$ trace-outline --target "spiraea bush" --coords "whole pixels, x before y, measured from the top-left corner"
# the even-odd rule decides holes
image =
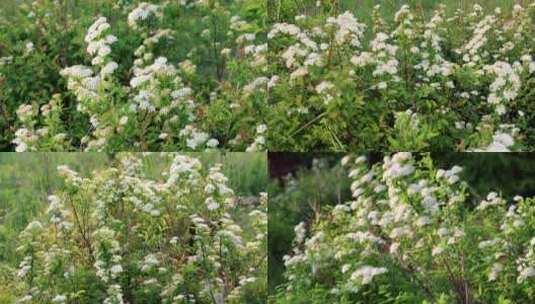
[[[18,251],[21,259],[17,275],[18,303],[263,303],[266,297],[267,283],[267,195],[263,194],[247,204],[237,199],[219,165],[204,169],[199,159],[184,155],[168,154],[170,164],[160,178],[147,178],[143,156],[122,154],[118,165],[97,171],[85,178],[65,165],[57,168],[65,183],[63,189],[50,195],[46,214],[29,223],[20,236]]]
[[[269,84],[271,106],[269,146],[270,150],[341,150],[370,149],[383,151],[446,150],[502,151],[517,150],[534,150],[535,139],[533,135],[535,73],[534,42],[532,38],[535,32],[535,4],[529,2],[506,11],[498,7],[488,12],[477,4],[471,9],[451,12],[451,7],[437,4],[436,10],[429,14],[420,7],[401,6],[394,16],[386,15],[379,5],[369,12],[371,21],[363,23],[350,11],[341,12],[339,1],[300,1],[301,5],[294,7],[286,0],[279,6],[275,6],[274,22],[268,30],[269,60],[272,75]]]
[[[397,153],[370,167],[363,157],[348,156],[341,161],[348,169],[353,199],[324,209],[314,219],[296,226],[294,245],[290,253],[284,258],[287,282],[280,287],[278,295],[272,299],[274,303],[499,303],[532,303],[535,299],[534,281],[535,277],[535,199],[515,196],[513,201],[507,201],[497,192],[491,192],[479,201],[470,192],[470,186],[458,176],[464,169],[456,165],[447,170],[436,168],[428,155],[418,160],[409,153]]]
[[[0,49],[0,98],[5,101],[2,110],[2,148],[23,151],[89,150],[94,151],[150,151],[202,150],[209,148],[240,150],[264,150],[267,126],[259,118],[266,108],[267,103],[265,70],[267,45],[262,31],[265,9],[263,4],[252,1],[123,1],[119,2],[102,0],[77,6],[67,1],[38,0],[13,3],[14,16],[0,16],[0,44],[7,47]]]

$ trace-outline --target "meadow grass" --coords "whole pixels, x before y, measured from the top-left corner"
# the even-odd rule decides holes
[[[458,9],[465,10],[470,10],[474,4],[480,4],[488,13],[498,7],[502,8],[504,12],[511,11],[515,4],[521,4],[525,6],[531,2],[523,0],[487,0],[483,1],[479,0],[446,0],[442,1],[430,0],[381,0],[377,1],[371,0],[341,0],[340,7],[345,10],[351,10],[359,17],[365,19],[370,16],[374,6],[379,4],[384,15],[393,16],[400,7],[405,4],[422,9],[428,13],[433,11],[437,6],[441,4],[445,5],[448,12],[452,12]]]
[[[413,8],[417,8],[428,17],[429,17],[436,8],[441,4],[445,5],[447,14],[451,14],[458,9],[465,11],[470,11],[475,4],[480,4],[487,13],[489,13],[499,6],[506,15],[511,13],[514,4],[520,4],[525,7],[532,2],[528,0],[447,0],[442,1],[432,0],[342,0],[336,1],[322,1],[326,3],[336,3],[338,12],[350,11],[357,17],[359,21],[369,25],[372,21],[372,15],[373,9],[376,5],[380,5],[380,12],[382,17],[387,21],[393,20],[395,13],[399,10],[401,6],[406,4]],[[281,0],[278,5],[273,5],[280,10],[278,15],[287,17],[289,16],[302,14],[313,15],[318,12],[315,6],[316,0]]]
[[[89,0],[91,1],[83,0],[63,0],[59,2],[64,3],[67,8],[70,12],[74,12],[78,15],[87,15],[88,13],[97,12],[102,8],[104,3],[109,3],[109,0]],[[31,4],[32,1],[24,0],[2,0],[0,4],[0,9],[5,12],[4,16],[11,17],[15,14],[19,12],[18,7],[22,4]]]

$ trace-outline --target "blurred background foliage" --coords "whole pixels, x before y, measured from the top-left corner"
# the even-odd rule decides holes
[[[340,160],[345,154],[283,153],[269,153],[268,158],[271,182],[268,188],[269,198],[269,243],[269,284],[270,294],[274,292],[285,280],[283,276],[284,266],[282,259],[291,250],[294,237],[294,226],[303,221],[308,224],[315,219],[315,214],[320,212],[321,208],[327,205],[334,205],[351,199],[350,182],[346,171],[341,168]],[[460,177],[469,184],[471,195],[471,204],[475,205],[491,191],[498,191],[511,202],[514,195],[535,196],[535,153],[430,153],[436,167],[446,169],[458,164],[464,168]],[[384,153],[362,153],[367,156],[369,165],[382,161]],[[416,159],[422,157],[427,154],[415,154]]]
[[[465,10],[470,8],[475,4],[480,4],[487,13],[500,6],[505,14],[510,13],[515,4],[519,4],[526,6],[531,3],[531,0],[444,0],[440,1],[436,0],[266,0],[271,4],[267,6],[271,11],[267,14],[278,22],[293,22],[294,17],[301,14],[312,16],[323,13],[326,13],[325,10],[332,13],[340,13],[349,10],[357,17],[360,22],[370,24],[372,20],[372,10],[377,5],[381,5],[380,12],[386,21],[392,21],[395,14],[401,6],[406,4],[419,10],[423,14],[427,16],[431,15],[433,10],[440,4],[446,5],[447,9],[447,13],[453,13],[456,9],[461,9]],[[317,6],[317,1],[322,3],[321,10]]]
[[[118,161],[116,154],[94,153],[0,153],[0,304],[15,302],[11,295],[10,289],[16,288],[15,270],[20,259],[16,251],[18,235],[30,221],[39,216],[47,207],[47,196],[63,186],[63,181],[57,174],[57,165],[67,165],[82,176],[89,176],[92,171],[106,168],[111,166]],[[249,208],[240,208],[261,192],[265,192],[268,181],[267,168],[267,157],[265,153],[229,153],[208,152],[204,153],[184,153],[201,160],[205,169],[217,163],[223,164],[223,172],[229,179],[229,185],[244,202],[236,207],[234,216],[240,224],[248,225],[242,221],[247,217],[240,215],[249,213]],[[162,157],[157,153],[152,153],[144,159],[145,171],[149,178],[162,179],[162,173],[168,169],[171,159]]]

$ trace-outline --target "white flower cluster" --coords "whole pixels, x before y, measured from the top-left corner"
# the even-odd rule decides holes
[[[522,66],[518,63],[513,66],[506,62],[498,61],[492,65],[486,66],[485,65],[484,70],[496,76],[496,78],[489,88],[491,90],[487,100],[489,104],[496,105],[495,108],[497,114],[502,115],[506,113],[506,109],[505,105],[513,101],[517,96],[522,84],[520,78],[519,74],[522,70]]]
[[[401,6],[399,10],[395,13],[394,17],[394,21],[398,24],[398,27],[394,30],[393,34],[396,35],[403,36],[410,39],[414,38],[415,34],[412,28],[414,17],[410,9],[409,5],[406,4]]]
[[[351,274],[351,279],[356,281],[360,280],[363,285],[369,284],[373,279],[376,276],[387,272],[387,269],[383,267],[379,267],[367,266],[367,265],[361,267],[355,271]]]
[[[192,125],[186,125],[179,133],[180,136],[186,139],[186,146],[192,149],[196,149],[199,147],[204,145],[209,148],[213,148],[217,147],[219,143],[217,139],[213,138],[210,138],[209,134],[198,129]]]
[[[21,278],[25,278],[28,274],[30,271],[32,267],[32,256],[26,256],[19,265],[19,269],[17,273],[17,277]]]
[[[24,256],[19,266],[16,276],[21,279],[27,281],[32,281],[37,274],[35,261],[38,257],[36,250],[41,242],[40,234],[44,228],[42,223],[38,221],[31,221],[21,234],[22,245],[15,250]],[[31,303],[34,295],[40,291],[37,289],[33,288],[29,290],[17,300],[17,303]]]
[[[117,279],[123,271],[123,268],[121,264],[122,258],[120,253],[121,249],[119,243],[116,239],[116,232],[106,226],[102,226],[92,234],[95,243],[93,244],[96,257],[94,265],[96,270],[96,274],[104,283],[108,284],[107,293],[107,297],[104,301],[105,304],[120,304],[124,303],[123,298],[123,294],[121,286],[117,283]]]
[[[117,42],[117,37],[105,33],[111,28],[105,17],[101,17],[96,20],[94,24],[89,27],[84,41],[88,44],[87,49],[87,53],[92,56],[96,56],[92,60],[92,66],[102,66],[101,76],[104,77],[113,73],[118,66],[116,62],[109,60],[109,56],[111,53],[111,44]]]
[[[146,177],[145,159],[135,154],[118,154],[118,165],[94,173],[91,177],[83,178],[64,165],[59,168],[70,190],[49,197],[50,204],[46,223],[31,222],[21,236],[22,244],[19,250],[24,257],[19,269],[20,278],[36,284],[21,286],[29,291],[23,296],[30,300],[35,297],[34,286],[39,289],[39,297],[47,302],[60,303],[70,301],[71,291],[62,287],[81,271],[92,272],[102,281],[101,302],[108,304],[119,304],[127,302],[125,294],[130,293],[132,287],[124,279],[126,270],[137,266],[138,272],[128,272],[131,279],[137,283],[136,290],[160,288],[159,300],[166,303],[179,303],[186,299],[199,299],[209,301],[212,292],[224,302],[231,298],[240,301],[244,288],[265,280],[267,265],[264,254],[267,246],[267,194],[260,195],[260,206],[247,206],[248,233],[232,216],[236,204],[234,191],[229,187],[221,165],[215,165],[205,170],[199,160],[193,157],[169,153],[165,153],[157,156],[171,159],[169,169],[162,174],[165,178],[150,179]],[[209,208],[197,202],[209,198],[217,204],[217,208]],[[227,270],[229,264],[240,265],[238,270]],[[197,283],[190,281],[184,282],[186,276],[198,278]],[[146,205],[152,205],[151,213],[145,213]],[[154,153],[142,157],[153,158]],[[230,280],[228,284],[223,284],[223,280]],[[157,209],[159,214],[151,214]]]
[[[363,285],[373,284],[376,277],[389,271],[384,265],[375,265],[383,261],[400,266],[395,271],[403,271],[409,276],[419,277],[428,273],[424,261],[431,262],[434,271],[450,261],[468,260],[467,252],[481,260],[481,256],[489,257],[482,260],[482,267],[488,267],[488,281],[506,280],[513,274],[520,285],[535,276],[535,240],[525,243],[524,229],[535,211],[535,206],[519,197],[514,199],[521,204],[507,208],[506,201],[495,192],[490,193],[470,217],[464,217],[461,212],[463,203],[467,198],[466,183],[460,181],[461,166],[454,166],[448,170],[430,170],[425,161],[419,162],[407,151],[384,157],[383,163],[369,168],[364,157],[347,156],[342,159],[342,165],[349,168],[349,175],[352,180],[353,200],[333,207],[330,216],[320,217],[309,233],[303,222],[295,227],[295,239],[292,254],[284,257],[289,282],[288,289],[316,286],[315,277],[307,274],[332,272],[335,268],[337,280],[328,286],[335,296],[359,292]],[[466,228],[468,218],[479,225],[491,225],[484,231],[498,231],[493,239],[486,239],[476,230]],[[518,248],[516,256],[511,256],[510,248]],[[454,271],[452,280],[461,275]],[[468,241],[477,238],[478,244]]]
[[[12,56],[9,56],[5,57],[0,57],[0,66],[4,66],[12,63],[13,59],[13,57]]]
[[[420,93],[435,100],[434,110],[450,119],[454,117],[459,139],[459,147],[466,143],[460,141],[486,126],[494,130],[503,124],[525,124],[524,112],[512,113],[527,99],[521,93],[535,67],[529,44],[532,20],[527,10],[518,5],[513,8],[514,19],[509,18],[499,10],[485,17],[482,7],[475,4],[472,14],[463,17],[463,11],[459,10],[450,18],[446,18],[446,5],[440,5],[428,22],[416,15],[408,5],[403,5],[395,15],[393,25],[385,24],[378,14],[379,8],[375,9],[373,32],[367,32],[348,11],[340,15],[322,18],[303,15],[295,17],[295,23],[274,23],[267,35],[274,46],[274,61],[270,62],[276,72],[277,81],[271,89],[281,88],[288,91],[293,98],[280,97],[280,106],[286,108],[287,115],[299,119],[302,126],[313,119],[312,113],[330,111],[329,106],[334,99],[357,112],[371,110],[371,105],[377,105],[377,99],[395,114],[411,109],[416,115],[432,116],[420,111],[419,101],[408,101],[402,92],[406,91],[409,96],[420,100]],[[469,30],[466,40],[453,41],[449,29],[461,21],[466,23]],[[452,104],[469,104],[478,115],[467,122],[463,109],[452,108]],[[482,136],[472,142],[468,140],[466,150],[491,144],[486,137]],[[306,91],[307,101],[304,105],[290,103]],[[359,43],[360,36],[372,36],[370,43]],[[427,122],[424,127],[415,123],[415,129],[423,130],[435,124]],[[338,92],[357,92],[348,98]],[[368,109],[366,102],[355,102],[351,101],[374,100]],[[353,69],[342,68],[351,62]],[[350,83],[338,79],[352,79]],[[467,83],[458,79],[472,79]],[[317,97],[325,103],[316,103]],[[520,146],[511,146],[510,151]],[[413,95],[412,90],[419,91]]]
[[[31,151],[32,150],[28,148],[34,145],[32,144],[38,141],[38,136],[26,128],[19,128],[15,133],[15,138],[13,141],[14,144],[16,144],[15,151],[18,152],[25,152],[29,150]]]
[[[488,15],[476,25],[473,31],[473,35],[471,39],[463,46],[458,52],[464,54],[463,59],[465,62],[474,65],[482,60],[479,50],[486,44],[488,40],[487,36],[488,32],[492,30],[497,20],[495,15]]]
[[[517,283],[522,283],[529,280],[531,278],[535,278],[535,237],[528,242],[527,247],[529,248],[524,256],[520,258],[516,261],[518,265],[517,269],[519,272],[517,279]]]
[[[462,167],[458,166],[454,166],[449,170],[445,170],[441,169],[437,170],[436,177],[438,179],[444,179],[449,184],[453,184],[457,183],[460,179],[458,175],[463,170]]]
[[[354,15],[351,12],[347,11],[342,14],[335,17],[329,17],[326,21],[327,24],[336,27],[335,40],[336,44],[341,45],[348,41],[351,46],[356,47],[361,47],[361,40],[364,34],[365,25],[358,22]]]
[[[60,232],[67,231],[73,228],[73,223],[69,219],[69,211],[65,206],[63,200],[57,196],[51,194],[48,198],[49,202],[49,206],[46,213],[50,216],[50,222],[56,225]]]
[[[128,22],[129,26],[135,29],[139,29],[140,23],[148,19],[152,16],[161,16],[160,8],[158,5],[142,2],[133,10],[129,13],[128,18]]]
[[[265,77],[262,76],[255,79],[250,83],[244,86],[243,90],[245,94],[250,95],[254,93],[259,89],[261,90],[265,88],[269,82],[270,80],[269,78]]]
[[[52,146],[63,147],[66,143],[66,134],[60,131],[60,130],[55,124],[59,122],[56,119],[61,111],[61,103],[60,96],[56,94],[53,97],[50,102],[41,106],[40,110],[41,118],[45,121],[45,125],[40,127],[39,122],[39,114],[34,105],[28,104],[24,104],[20,105],[16,112],[17,116],[23,125],[15,132],[15,137],[12,142],[16,145],[15,150],[17,152],[36,151],[40,150],[40,145],[44,142],[49,142]],[[55,133],[51,132],[52,129]]]
[[[410,152],[402,152],[394,154],[392,157],[386,156],[384,162],[383,167],[384,171],[383,176],[383,180],[387,181],[394,178],[401,177],[409,175],[413,173],[415,168],[409,160],[411,160],[412,156]]]
[[[87,149],[91,149],[100,150],[104,148],[109,138],[113,133],[113,129],[109,126],[102,124],[101,119],[103,105],[110,106],[109,100],[102,94],[106,87],[107,78],[111,76],[119,65],[110,58],[111,51],[111,45],[117,41],[116,37],[108,33],[110,30],[110,26],[105,17],[100,17],[89,27],[84,41],[88,44],[87,53],[93,57],[92,62],[93,68],[81,65],[77,65],[65,68],[59,73],[68,80],[68,89],[74,93],[79,102],[77,108],[80,112],[88,114],[92,123],[94,140],[89,140],[89,136],[81,140],[87,144]]]
[[[215,211],[223,207],[227,207],[222,209],[225,209],[233,205],[233,199],[234,191],[227,186],[228,180],[221,171],[222,168],[220,164],[210,168],[205,187],[204,188],[204,192],[207,196],[205,200],[205,205],[209,211]]]
[[[306,229],[305,228],[305,224],[306,223],[302,222],[297,225],[296,225],[294,229],[295,235],[295,240],[296,244],[300,244],[304,242],[305,238]]]
[[[476,152],[510,152],[512,147],[515,145],[515,141],[514,137],[518,133],[518,129],[511,125],[500,125],[498,130],[496,130],[492,137],[492,142],[488,146],[473,150]]]
[[[128,110],[138,116],[145,112],[155,113],[157,121],[163,121],[170,130],[161,132],[158,137],[162,141],[171,141],[175,138],[171,136],[173,128],[181,128],[177,135],[186,141],[186,146],[194,150],[200,147],[214,148],[220,145],[218,141],[196,127],[194,123],[196,119],[195,111],[197,107],[193,97],[192,89],[184,84],[179,74],[179,70],[165,57],[159,57],[154,59],[154,55],[151,50],[157,42],[170,35],[171,31],[158,29],[153,32],[144,33],[150,35],[134,53],[137,58],[134,62],[133,77],[130,81],[132,100]],[[129,19],[141,20],[151,15],[161,19],[162,17],[157,6],[151,4],[143,3],[129,15]],[[179,67],[184,70],[183,64]]]
[[[155,112],[156,110],[156,105],[162,104],[162,97],[159,93],[159,85],[162,78],[160,77],[173,77],[177,75],[177,70],[173,65],[169,64],[167,58],[163,57],[159,57],[150,65],[143,68],[136,67],[134,70],[134,76],[130,82],[132,89],[137,90],[137,94],[132,98],[136,103],[131,106],[131,111],[137,111],[138,109],[142,111]],[[170,112],[173,106],[177,106],[181,102],[177,99],[173,105],[173,103],[167,108],[159,109],[161,114],[166,114]],[[180,97],[188,97],[188,95],[181,96],[175,92],[173,96]],[[175,82],[180,82],[180,79],[176,79]]]
[[[143,260],[141,266],[140,265],[140,270],[143,272],[149,272],[153,270],[155,268],[160,265],[160,262],[155,254],[148,254]]]
[[[296,80],[306,76],[309,72],[309,67],[316,66],[320,67],[326,64],[332,49],[326,41],[329,36],[328,33],[334,33],[333,44],[341,46],[347,44],[353,48],[361,47],[361,41],[364,34],[365,25],[358,22],[352,13],[347,11],[335,17],[329,17],[326,21],[323,27],[317,27],[309,32],[301,30],[297,25],[285,23],[275,23],[268,34],[268,39],[274,39],[280,36],[290,36],[295,38],[297,42],[282,51],[281,58],[284,59],[286,67],[290,69],[290,80]]]
[[[247,147],[246,151],[249,152],[260,151],[264,151],[266,148],[266,140],[265,138],[267,130],[267,125],[263,124],[257,126],[256,131],[256,136],[253,143],[249,146]]]

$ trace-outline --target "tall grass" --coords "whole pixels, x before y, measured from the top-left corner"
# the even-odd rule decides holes
[[[515,4],[521,4],[526,7],[531,1],[521,0],[445,0],[441,1],[433,0],[353,0],[341,0],[340,5],[342,9],[346,9],[354,11],[356,15],[364,19],[370,16],[370,13],[374,6],[378,4],[381,5],[382,12],[387,15],[393,15],[402,5],[406,4],[412,7],[417,7],[428,13],[435,9],[438,5],[442,4],[446,6],[448,12],[452,12],[458,9],[467,10],[471,9],[474,4],[479,4],[488,12],[493,11],[496,7],[500,7],[505,12],[511,11]]]
[[[363,23],[370,24],[372,20],[372,13],[373,9],[376,5],[380,5],[380,10],[381,14],[386,21],[392,20],[395,14],[401,6],[406,4],[412,7],[420,9],[420,12],[429,17],[439,4],[445,5],[447,13],[452,13],[458,9],[469,11],[475,3],[481,5],[486,12],[490,12],[499,6],[505,14],[510,14],[514,5],[519,4],[526,6],[532,2],[529,0],[445,0],[441,1],[433,0],[341,0],[335,1],[322,1],[326,3],[334,3],[337,10],[341,12],[349,10]],[[278,15],[287,20],[294,16],[301,14],[313,14],[316,10],[316,0],[275,0],[279,5],[272,5],[280,11]]]

